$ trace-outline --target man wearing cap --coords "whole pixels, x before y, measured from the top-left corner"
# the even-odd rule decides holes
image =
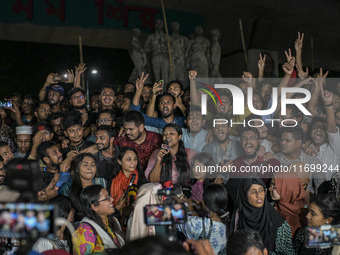
[[[17,126],[16,129],[16,136],[15,140],[17,147],[17,149],[15,153],[14,154],[13,158],[23,159],[27,159],[27,158],[29,155],[31,146],[32,132],[32,127],[27,125],[22,125],[24,126]]]
[[[37,159],[37,150],[39,145],[43,142],[52,140],[54,134],[51,129],[46,122],[40,122],[35,125],[33,129],[33,137],[32,142],[33,142],[31,151],[29,156],[28,157],[29,160],[33,160]],[[45,166],[45,165],[41,160],[40,162],[40,167],[42,170]]]
[[[58,112],[62,111],[61,104],[62,99],[63,101],[64,95],[64,90],[62,86],[58,85],[53,85],[46,87],[47,98],[47,102],[49,103],[52,108],[52,112]]]

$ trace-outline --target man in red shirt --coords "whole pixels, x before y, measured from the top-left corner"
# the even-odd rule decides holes
[[[126,146],[134,148],[137,152],[140,163],[143,170],[145,170],[147,166],[148,160],[154,150],[160,148],[162,141],[162,136],[154,132],[148,131],[144,128],[145,124],[144,117],[140,112],[136,111],[130,111],[124,116],[123,125],[124,123],[125,136],[119,137],[115,140],[114,144],[120,146],[118,147]]]

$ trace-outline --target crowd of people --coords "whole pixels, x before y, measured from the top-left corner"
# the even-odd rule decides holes
[[[87,95],[81,86],[80,77],[86,70],[85,64],[79,64],[74,70],[69,70],[65,83],[74,83],[73,87],[67,93],[61,82],[56,81],[56,73],[49,74],[38,95],[14,93],[6,98],[12,101],[12,107],[0,107],[0,197],[2,201],[9,192],[15,193],[16,187],[6,185],[7,166],[12,159],[39,160],[40,165],[38,193],[34,194],[37,201],[57,204],[63,208],[62,217],[73,223],[75,230],[72,234],[65,226],[60,227],[54,239],[39,238],[33,246],[33,250],[42,253],[52,249],[61,249],[74,254],[89,254],[95,252],[130,254],[132,249],[146,249],[153,240],[155,246],[168,244],[158,236],[167,236],[166,227],[145,225],[143,209],[145,205],[166,203],[169,199],[158,195],[158,191],[164,189],[182,190],[170,200],[187,205],[187,222],[173,226],[178,240],[187,239],[182,248],[175,245],[167,249],[180,254],[191,248],[200,254],[263,254],[331,254],[332,248],[305,247],[306,227],[319,227],[325,224],[340,224],[339,180],[340,146],[340,82],[336,84],[326,83],[327,72],[321,70],[309,75],[308,70],[304,71],[302,61],[303,34],[299,34],[295,42],[296,57],[292,55],[291,50],[286,51],[287,62],[282,66],[284,76],[280,78],[267,77],[266,62],[270,56],[261,53],[258,63],[258,74],[244,72],[237,85],[245,95],[244,109],[245,115],[232,115],[235,104],[233,95],[228,89],[216,89],[220,100],[209,98],[207,104],[207,114],[202,115],[201,100],[206,91],[198,88],[197,70],[188,70],[189,86],[184,88],[180,81],[169,81],[164,88],[162,82],[146,83],[149,74],[143,74],[134,82],[129,82],[118,88],[110,84],[103,84],[98,93],[91,94],[89,110],[87,106]],[[253,109],[266,111],[273,108],[275,97],[281,98],[281,88],[306,88],[311,94],[311,99],[302,105],[312,114],[308,116],[302,113],[300,107],[290,104],[283,115],[279,105],[271,114],[257,115],[251,112],[248,101],[252,101]],[[256,169],[268,168],[289,169],[289,171],[267,172],[241,172],[246,167]],[[211,166],[235,170],[212,175],[208,170]],[[302,98],[301,93],[286,93],[284,100]],[[228,121],[215,123],[214,118]],[[232,123],[247,123],[242,127]],[[277,93],[272,92],[277,86]]]

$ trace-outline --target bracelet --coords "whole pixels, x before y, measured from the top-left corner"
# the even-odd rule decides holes
[[[333,102],[327,105],[325,105],[326,107],[333,106]]]

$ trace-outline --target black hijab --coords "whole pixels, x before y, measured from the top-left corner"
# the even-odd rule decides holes
[[[284,223],[284,219],[270,204],[267,200],[266,194],[264,198],[264,203],[261,208],[257,208],[249,204],[247,193],[253,184],[260,185],[265,189],[266,187],[263,181],[257,176],[252,176],[254,177],[245,178],[240,181],[237,192],[236,207],[233,214],[231,222],[231,233],[235,232],[236,209],[238,213],[237,229],[251,229],[255,230],[259,232],[262,238],[264,246],[270,251],[274,251],[275,247],[276,233],[278,228]]]

